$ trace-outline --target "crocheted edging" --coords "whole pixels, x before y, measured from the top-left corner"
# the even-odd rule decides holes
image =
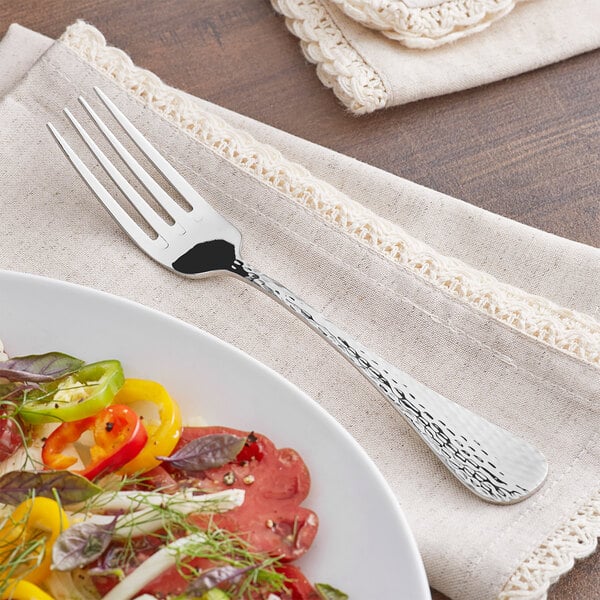
[[[68,28],[60,40],[98,69],[112,78],[126,90],[218,154],[312,212],[323,220],[366,246],[407,269],[444,292],[485,314],[549,346],[600,368],[600,323],[590,316],[561,307],[550,301],[498,281],[486,273],[478,271],[456,259],[444,256],[408,234],[395,224],[376,215],[329,184],[316,178],[302,165],[288,161],[273,147],[257,142],[252,136],[231,126],[186,95],[166,85],[155,74],[135,66],[124,51],[107,46],[103,36],[97,29],[81,21]]]
[[[498,600],[545,600],[549,587],[572,568],[575,560],[591,555],[595,551],[600,533],[600,490],[570,519],[542,544],[520,566],[511,577],[499,595]]]
[[[319,78],[326,87],[331,88],[340,101],[351,111],[358,115],[372,112],[387,105],[388,93],[381,77],[356,51],[345,38],[320,1],[316,0],[271,0],[273,7],[285,17],[286,26],[300,41],[301,47],[307,60],[317,65],[316,71]]]
[[[342,11],[352,19],[366,26],[380,31],[386,36],[410,48],[425,49],[437,47],[483,30],[495,21],[508,14],[516,4],[517,0],[445,0],[434,6],[423,8],[411,7],[401,0],[328,0],[339,6]]]
[[[154,74],[135,66],[123,51],[107,46],[102,33],[86,23],[78,22],[67,29],[61,41],[86,61],[155,111],[219,155],[281,193],[362,244],[403,267],[454,298],[542,343],[596,366],[600,366],[600,323],[586,315],[562,308],[544,298],[535,296],[503,283],[452,258],[443,256],[409,235],[396,225],[379,217],[332,186],[314,177],[302,166],[287,160],[273,147],[258,142],[248,134],[233,127],[208,111],[190,97],[166,85]],[[544,597],[549,586],[572,567],[574,560],[593,552],[600,533],[600,491],[596,496],[524,561],[509,580],[499,600],[538,600]]]

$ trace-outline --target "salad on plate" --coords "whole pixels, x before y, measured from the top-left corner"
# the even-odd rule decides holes
[[[183,423],[177,402],[159,382],[127,378],[119,360],[106,360],[89,364],[61,352],[12,357],[4,353],[0,341],[0,598],[19,600],[147,600],[199,598],[203,600],[341,600],[349,597],[331,585],[310,582],[293,562],[309,551],[318,529],[318,516],[303,504],[310,490],[310,474],[300,455],[291,448],[278,448],[265,434],[195,421]]]

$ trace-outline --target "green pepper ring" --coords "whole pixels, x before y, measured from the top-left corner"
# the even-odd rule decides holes
[[[78,382],[85,384],[94,383],[89,388],[89,395],[82,400],[64,404],[54,402],[54,394],[51,394],[49,399],[42,401],[33,399],[24,403],[19,411],[19,415],[27,422],[33,424],[52,422],[67,422],[74,421],[95,415],[111,403],[115,395],[124,383],[124,376],[121,364],[118,360],[107,360],[86,365],[70,375]]]

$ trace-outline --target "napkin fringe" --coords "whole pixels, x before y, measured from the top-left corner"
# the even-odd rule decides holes
[[[576,514],[555,532],[524,561],[511,577],[499,595],[498,600],[545,600],[550,586],[573,567],[575,560],[590,556],[596,549],[600,535],[600,491],[580,507]]]
[[[352,112],[357,115],[365,114],[383,108],[387,105],[389,95],[381,75],[372,68],[345,38],[321,2],[317,0],[271,0],[273,7],[285,17],[286,26],[299,39],[305,58],[316,65],[316,72],[323,85],[332,89],[337,98]]]
[[[550,301],[498,281],[487,274],[476,270],[453,258],[444,256],[404,232],[399,226],[379,217],[329,184],[313,176],[302,166],[287,160],[274,148],[256,141],[252,136],[231,126],[206,110],[187,95],[166,85],[153,73],[135,66],[127,54],[119,49],[107,46],[103,35],[92,26],[80,21],[67,29],[60,40],[89,64],[113,79],[123,88],[222,157],[307,209],[327,223],[389,260],[393,261],[443,292],[496,320],[552,348],[595,366],[600,367],[600,323],[589,316],[563,308]],[[572,567],[574,560],[592,552],[600,535],[600,492],[524,560],[507,583],[500,600],[542,599],[549,586]]]
[[[375,3],[371,0],[331,0],[350,18],[370,28],[380,31],[385,36],[398,42],[407,47],[417,49],[431,49],[484,30],[495,21],[508,14],[515,6],[517,0],[445,0],[434,6],[420,8],[407,6],[402,0],[381,0]]]

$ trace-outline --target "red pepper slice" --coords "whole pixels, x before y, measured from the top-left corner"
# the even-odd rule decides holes
[[[148,438],[146,430],[138,415],[129,406],[116,404],[104,408],[94,416],[75,421],[62,423],[46,440],[42,449],[42,460],[47,468],[56,470],[68,468],[77,462],[77,457],[61,454],[68,445],[74,443],[88,430],[92,431],[95,443],[90,449],[90,462],[84,469],[75,472],[91,480],[101,475],[115,471],[136,457],[145,445]]]

